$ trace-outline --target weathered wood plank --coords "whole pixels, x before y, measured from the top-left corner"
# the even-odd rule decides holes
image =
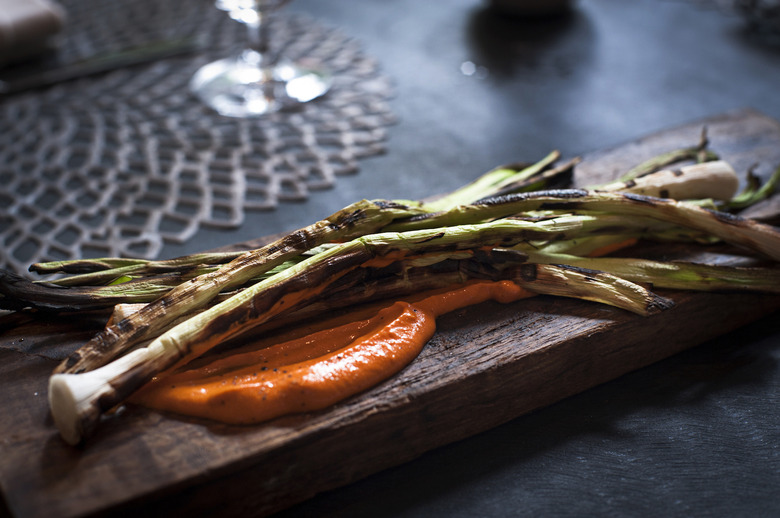
[[[440,319],[438,332],[413,364],[390,380],[327,411],[283,418],[257,427],[233,427],[170,417],[131,407],[106,421],[91,442],[82,450],[66,446],[57,435],[47,411],[45,395],[48,374],[60,358],[85,341],[101,324],[97,318],[64,319],[42,323],[11,316],[0,320],[0,483],[8,507],[17,517],[72,516],[122,512],[128,514],[155,501],[162,515],[173,510],[201,515],[232,514],[263,515],[413,458],[435,447],[462,439],[671,355],[746,324],[780,308],[780,296],[663,293],[679,303],[675,309],[646,319],[592,303],[539,297],[508,305],[489,303],[455,312]],[[780,124],[753,112],[738,112],[706,121],[714,147],[740,171],[759,161],[765,175],[780,159]],[[580,185],[600,181],[661,150],[696,141],[702,123],[675,129],[586,157],[576,177]]]

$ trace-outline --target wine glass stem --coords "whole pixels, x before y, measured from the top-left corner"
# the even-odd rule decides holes
[[[272,66],[269,50],[269,35],[267,15],[263,13],[258,13],[257,21],[252,23],[247,23],[248,37],[248,45],[251,52],[256,54],[256,58],[260,58],[263,66]]]

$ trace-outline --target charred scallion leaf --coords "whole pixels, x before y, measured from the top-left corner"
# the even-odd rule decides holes
[[[641,177],[661,170],[678,163],[688,161],[693,161],[700,163],[714,160],[718,160],[719,156],[708,149],[709,143],[706,127],[702,129],[699,142],[697,145],[665,152],[635,166],[619,178],[617,182],[629,182]]]
[[[780,260],[780,234],[773,227],[726,213],[704,209],[693,204],[627,193],[596,192],[578,189],[558,190],[516,194],[485,200],[477,205],[461,206],[446,212],[416,216],[390,225],[387,230],[406,230],[465,224],[496,219],[531,210],[553,210],[564,209],[589,210],[616,215],[644,216],[706,233],[721,239],[725,242],[761,253],[775,260]]]
[[[663,262],[637,258],[611,257],[582,257],[565,254],[548,254],[529,251],[530,261],[547,264],[562,264],[604,271],[634,282],[652,284],[654,287],[695,291],[746,291],[772,293],[780,293],[780,268],[764,267],[744,267],[702,264],[682,261]]]
[[[56,372],[80,372],[94,368],[114,358],[135,344],[154,336],[166,328],[168,324],[183,315],[206,305],[221,292],[239,286],[290,259],[324,242],[347,239],[376,231],[400,216],[406,216],[420,212],[394,203],[361,201],[346,208],[323,220],[288,235],[262,248],[245,253],[213,272],[204,274],[177,286],[158,299],[146,305],[143,309],[103,331],[74,353],[57,368]]]
[[[94,429],[103,413],[123,401],[157,374],[197,357],[219,344],[278,315],[299,309],[324,296],[327,286],[353,270],[377,258],[396,260],[408,255],[432,253],[441,258],[450,253],[458,255],[463,251],[491,247],[497,243],[513,244],[532,237],[582,231],[580,222],[558,225],[553,230],[528,221],[500,220],[480,225],[466,225],[448,228],[368,235],[328,249],[244,290],[227,300],[184,321],[160,335],[145,347],[133,351],[98,369],[80,374],[59,373],[51,377],[49,389],[50,404],[55,421],[64,438],[71,443],[78,443]],[[653,312],[662,301],[642,287],[614,276],[576,268],[563,268],[575,276],[584,276],[584,282],[609,287],[599,293],[586,289],[576,295],[581,298],[606,301],[621,307],[634,307],[639,296],[643,310]],[[536,281],[545,273],[559,272],[560,268],[552,269],[543,265],[530,265],[534,272],[521,271],[520,277],[528,282]],[[564,276],[559,289],[568,293]]]

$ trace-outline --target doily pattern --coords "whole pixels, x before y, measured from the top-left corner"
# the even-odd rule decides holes
[[[100,52],[110,52],[160,40],[201,35],[209,37],[205,49],[189,55],[156,61],[9,97],[0,101],[0,262],[1,267],[21,272],[37,261],[104,256],[157,257],[164,242],[181,242],[191,237],[201,226],[236,227],[242,224],[246,210],[271,210],[281,201],[306,199],[311,190],[333,188],[339,175],[357,172],[359,159],[384,152],[385,128],[395,121],[387,102],[393,91],[389,80],[381,75],[375,62],[364,54],[357,42],[308,18],[279,12],[270,28],[274,46],[292,58],[309,58],[334,72],[334,84],[328,95],[293,112],[284,112],[257,119],[229,119],[208,110],[188,91],[187,82],[201,65],[239,51],[244,41],[244,28],[210,5],[187,0],[110,2],[74,0],[68,5],[69,23],[60,51],[60,59],[75,61]]]

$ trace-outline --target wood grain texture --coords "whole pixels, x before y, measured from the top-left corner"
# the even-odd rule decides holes
[[[703,294],[663,292],[678,303],[674,309],[646,319],[595,303],[539,297],[507,305],[487,303],[440,317],[438,331],[415,362],[393,378],[326,411],[282,418],[260,426],[234,427],[166,416],[130,406],[106,419],[91,442],[84,448],[71,448],[60,440],[48,414],[46,396],[47,377],[56,364],[100,327],[101,320],[88,316],[39,322],[14,315],[0,319],[0,486],[10,511],[19,518],[50,516],[131,515],[141,510],[151,515],[189,512],[195,515],[266,515],[325,491],[408,461],[429,450],[485,430],[740,327],[780,308],[780,297],[742,294]],[[703,123],[707,125],[713,146],[740,171],[759,161],[764,175],[780,161],[780,124],[752,111],[740,111],[657,134],[633,143],[589,155],[577,170],[576,181],[581,185],[610,179],[637,161],[664,150],[697,141]]]

